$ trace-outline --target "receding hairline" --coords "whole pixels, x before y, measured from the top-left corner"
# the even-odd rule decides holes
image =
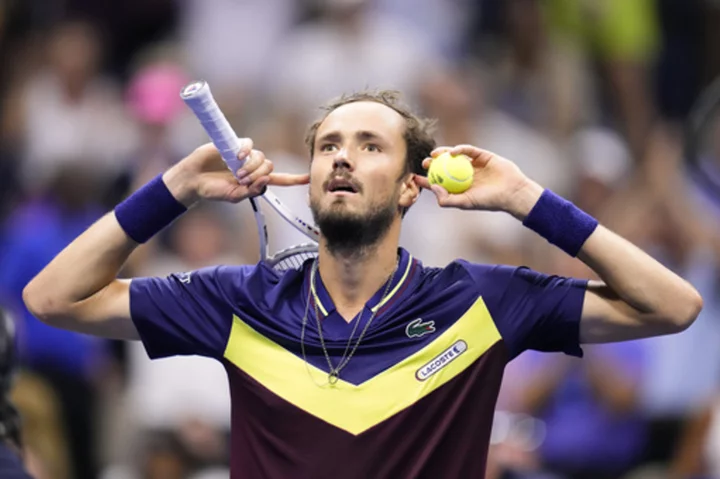
[[[399,119],[402,124],[404,130],[407,128],[407,118],[399,111],[391,106],[381,102],[370,99],[366,100],[361,100],[345,103],[331,110],[327,110],[322,118],[318,119],[317,132],[320,128],[333,114],[347,108],[362,104],[382,107],[384,109],[392,111]]]
[[[307,145],[311,152],[314,150],[314,145],[319,136],[318,133],[320,129],[329,117],[334,113],[346,107],[358,104],[378,105],[394,112],[401,120],[401,129],[400,134],[404,136],[409,128],[408,123],[414,116],[408,107],[399,102],[399,95],[394,92],[386,92],[379,97],[370,96],[351,100],[343,103],[345,96],[339,98],[322,107],[323,115],[314,122],[309,129],[306,138]],[[392,103],[398,104],[396,109]],[[311,136],[312,142],[309,141]]]

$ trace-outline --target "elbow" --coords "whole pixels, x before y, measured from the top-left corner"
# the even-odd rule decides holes
[[[703,307],[703,301],[702,297],[696,289],[689,285],[686,286],[687,291],[684,295],[682,300],[678,301],[677,308],[677,312],[671,317],[671,324],[674,332],[678,333],[686,330],[692,325],[701,312]]]
[[[23,302],[30,313],[36,318],[44,323],[52,326],[56,326],[60,317],[62,317],[64,309],[60,303],[54,298],[43,290],[43,288],[31,281],[23,290],[22,294]]]

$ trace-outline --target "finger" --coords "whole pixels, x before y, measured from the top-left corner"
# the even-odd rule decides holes
[[[244,161],[249,154],[251,154],[254,145],[252,139],[248,138],[242,138],[244,139],[239,139],[239,143],[240,149],[237,156],[238,160]]]
[[[438,147],[434,149],[431,153],[431,158],[435,158],[443,153],[444,153],[451,150],[452,148],[453,147],[443,146],[442,147]]]
[[[249,195],[253,197],[258,196],[264,194],[269,183],[270,179],[269,175],[265,175],[258,178],[248,187],[248,191]]]
[[[422,167],[425,169],[429,169],[431,163],[433,159],[434,158],[425,158],[422,163]]]
[[[423,176],[419,175],[415,175],[413,179],[418,186],[425,189],[430,189],[431,186],[427,178]]]
[[[464,155],[470,158],[476,165],[480,166],[484,166],[491,159],[493,154],[486,150],[470,145],[465,144],[463,145],[458,145],[454,147],[450,150],[450,154],[455,155]]]
[[[430,188],[436,196],[437,201],[439,206],[444,207],[461,207],[463,203],[462,197],[458,195],[452,195],[446,190],[442,187],[438,185],[431,185]]]
[[[263,162],[258,167],[253,170],[245,177],[239,181],[241,185],[248,186],[255,182],[259,178],[262,176],[268,176],[272,172],[274,167],[271,161],[263,158]]]
[[[252,150],[246,157],[245,162],[243,165],[236,173],[237,178],[240,180],[244,179],[252,173],[262,165],[266,159],[264,153],[258,150]]]
[[[304,185],[309,184],[310,176],[309,174],[302,174],[274,173],[270,175],[270,180],[269,184],[275,186],[287,186]]]

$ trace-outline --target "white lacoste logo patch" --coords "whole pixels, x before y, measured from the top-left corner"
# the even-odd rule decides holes
[[[468,349],[467,343],[463,340],[457,340],[454,344],[417,370],[415,375],[418,380],[422,381],[426,380],[433,375],[449,364]]]

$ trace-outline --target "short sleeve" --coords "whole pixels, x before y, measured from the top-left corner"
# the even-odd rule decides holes
[[[579,336],[581,314],[588,281],[583,280],[544,274],[525,267],[479,265],[467,263],[466,266],[477,285],[500,334],[510,350],[510,357],[514,358],[525,350],[533,350],[547,352],[563,352],[569,355],[582,357]]]
[[[222,357],[231,329],[234,311],[233,304],[234,291],[242,291],[243,279],[247,277],[248,267],[215,266],[186,273],[173,274],[167,277],[136,278],[131,281],[130,292],[130,302],[131,316],[150,359],[179,355],[196,355],[218,358]]]

